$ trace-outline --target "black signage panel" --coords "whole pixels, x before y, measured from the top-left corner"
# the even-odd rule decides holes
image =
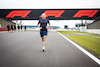
[[[90,20],[100,16],[100,10],[98,9],[0,9],[0,18],[10,19],[15,20],[15,19],[26,20],[37,20],[42,17],[42,13],[45,13],[47,18],[51,20],[71,20],[75,19],[73,20],[80,19],[89,19]]]

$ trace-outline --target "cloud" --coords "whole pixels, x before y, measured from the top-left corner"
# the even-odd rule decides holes
[[[99,5],[100,1],[100,0],[59,0],[61,1],[55,0],[49,0],[51,1],[47,0],[0,0],[0,8],[12,8],[17,9],[15,8],[26,9],[37,9],[42,8],[40,9],[45,9],[50,8],[48,9],[53,8],[63,8],[61,9],[66,8],[100,8],[100,3]]]

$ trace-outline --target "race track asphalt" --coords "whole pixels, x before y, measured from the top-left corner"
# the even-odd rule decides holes
[[[5,33],[0,33],[0,67],[100,67],[97,63],[90,58],[76,47],[71,43],[64,38],[55,31],[49,31],[48,34],[46,46],[46,50],[44,53],[42,50],[42,42],[40,36],[39,31],[28,31],[26,32],[17,32],[11,33],[3,32]]]

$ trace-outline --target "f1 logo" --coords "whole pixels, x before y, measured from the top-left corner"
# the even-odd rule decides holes
[[[58,18],[66,11],[64,10],[47,10],[43,13],[45,13],[47,18],[49,16],[55,16],[53,17]],[[43,16],[41,15],[38,17],[41,18]]]
[[[21,18],[25,18],[31,11],[32,10],[14,10],[10,12],[6,17],[7,18],[14,18],[16,16],[21,16]]]
[[[100,10],[80,10],[72,17],[80,17],[85,16],[92,17]]]

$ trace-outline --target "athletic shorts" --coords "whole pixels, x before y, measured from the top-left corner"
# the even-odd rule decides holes
[[[40,36],[43,37],[44,35],[47,36],[48,31],[40,31]]]
[[[14,29],[12,28],[11,28],[12,30]]]
[[[16,27],[13,28],[16,29]]]

